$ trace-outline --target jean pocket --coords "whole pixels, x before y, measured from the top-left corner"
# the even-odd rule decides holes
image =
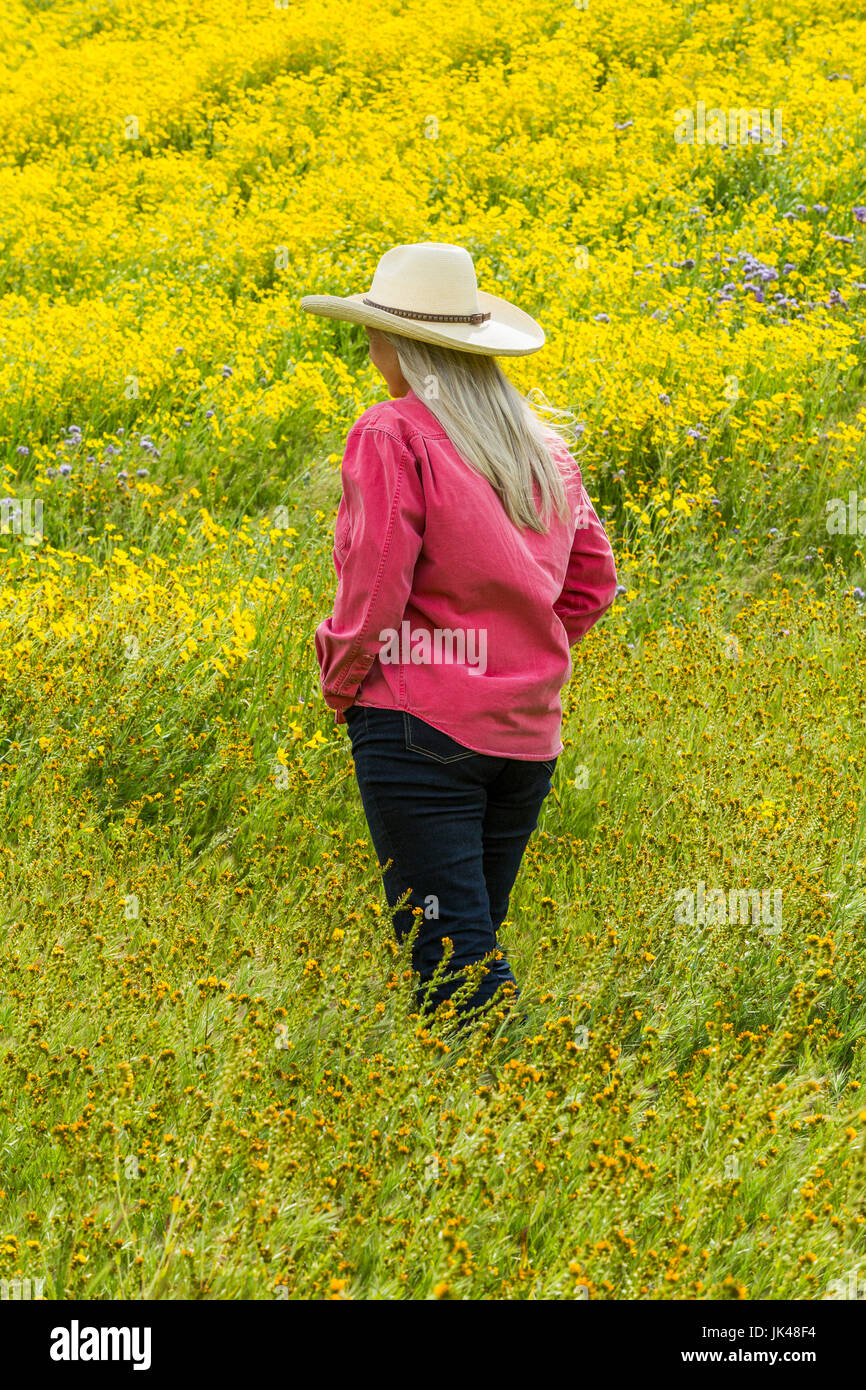
[[[466,748],[448,735],[428,724],[416,716],[404,710],[405,749],[420,753],[433,761],[444,763],[450,763],[478,755],[472,750]]]
[[[553,776],[556,768],[557,758],[546,761],[542,761],[542,765],[549,773],[551,777]]]

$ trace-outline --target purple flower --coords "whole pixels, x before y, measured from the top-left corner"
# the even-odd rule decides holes
[[[17,454],[22,457],[26,457],[30,455],[30,450],[28,446],[24,445],[18,445],[16,451]]]
[[[866,206],[858,205],[852,209],[855,220],[859,223],[866,223]]]
[[[830,292],[828,300],[828,305],[841,306],[847,310],[848,306],[842,297],[838,289],[834,288]]]
[[[65,477],[70,475],[72,471],[72,466],[68,463],[64,463],[59,466],[59,470],[60,475]]]
[[[786,262],[783,265],[783,275],[788,275],[796,269],[796,265],[794,263]]]
[[[602,312],[595,315],[594,318],[595,322],[605,323],[609,323],[610,320],[608,315]]]
[[[231,377],[233,374],[232,368],[228,365],[224,365],[221,369],[222,376],[225,378]]]
[[[671,400],[668,394],[664,393],[659,393],[658,398],[659,402],[666,406],[670,406]]]
[[[212,409],[205,412],[205,419],[210,419],[214,415],[214,411]]]
[[[766,283],[778,278],[778,272],[775,267],[766,265],[748,251],[740,254],[744,262],[744,271],[750,277],[754,276],[761,282]],[[745,283],[744,288],[753,289],[753,285],[750,280]]]
[[[117,480],[119,481],[126,480],[129,476],[126,470],[120,470],[117,475]]]
[[[827,205],[817,203],[813,205],[813,211],[821,215],[825,214],[828,210]]]
[[[852,592],[856,601],[861,602],[866,600],[866,591],[859,587],[855,587]]]
[[[136,477],[141,478],[145,478],[149,476],[149,470],[146,468],[137,468],[136,471]]]
[[[56,476],[57,470],[52,467],[46,468],[46,477],[50,478],[54,478]]]

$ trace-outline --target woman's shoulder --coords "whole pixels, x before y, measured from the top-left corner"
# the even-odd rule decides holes
[[[389,400],[377,401],[370,406],[357,418],[352,427],[353,432],[358,432],[372,428],[393,426],[396,422],[396,412],[392,411],[393,402]]]
[[[413,436],[443,432],[439,424],[411,389],[405,396],[383,400],[373,404],[355,421],[351,433],[375,429],[388,433],[401,442],[408,442]]]

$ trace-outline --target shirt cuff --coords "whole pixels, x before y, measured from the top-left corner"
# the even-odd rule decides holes
[[[353,704],[356,697],[356,692],[350,695],[346,694],[339,694],[333,691],[323,690],[323,696],[326,704],[332,709],[336,711],[343,711],[348,708]]]

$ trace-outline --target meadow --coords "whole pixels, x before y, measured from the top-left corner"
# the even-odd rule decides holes
[[[0,1281],[34,1280],[53,1299],[826,1299],[866,1277],[866,846],[864,842],[866,527],[866,19],[857,0],[656,4],[402,0],[151,0],[7,0],[0,28]],[[515,300],[545,326],[544,351],[504,365],[521,390],[574,414],[574,454],[613,543],[623,594],[574,652],[559,764],[501,933],[528,1009],[521,1029],[496,1012],[468,1037],[416,1013],[408,955],[396,946],[353,775],[349,742],[321,698],[312,634],[333,603],[332,543],[343,441],[355,417],[385,393],[359,328],[302,314],[301,295],[364,289],[387,246],[429,238],[467,246],[483,287]],[[782,143],[678,141],[676,114],[697,107],[780,111]],[[781,916],[740,911],[739,892],[781,896]]]

